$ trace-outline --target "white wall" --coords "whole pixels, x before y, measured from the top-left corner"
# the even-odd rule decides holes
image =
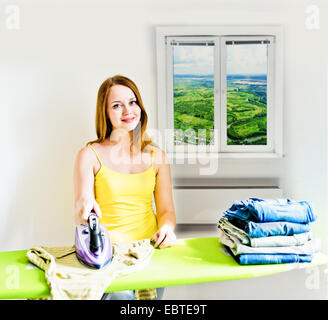
[[[328,5],[325,0],[308,1],[260,0],[201,0],[182,0],[62,1],[44,1],[15,2],[9,0],[0,4],[0,89],[1,170],[0,251],[26,249],[32,244],[57,245],[71,244],[74,239],[73,210],[73,164],[76,153],[87,141],[95,138],[94,121],[96,98],[98,87],[108,77],[118,73],[131,77],[139,86],[149,117],[149,128],[157,128],[155,25],[244,25],[279,24],[285,27],[284,96],[284,120],[281,125],[284,133],[284,159],[258,160],[221,159],[217,174],[208,177],[209,182],[200,177],[197,165],[172,165],[173,180],[190,177],[202,184],[215,183],[258,184],[255,178],[262,179],[264,184],[275,180],[289,198],[311,201],[320,218],[313,227],[326,245],[327,209],[327,112],[327,84],[328,66],[327,61]],[[306,22],[310,15],[306,11],[309,5],[318,5],[320,17],[320,29],[310,29]],[[19,28],[15,30],[10,29],[10,5],[16,5],[19,10]]]

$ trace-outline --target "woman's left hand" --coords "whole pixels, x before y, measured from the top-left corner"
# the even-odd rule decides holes
[[[176,237],[172,227],[168,226],[162,226],[153,236],[153,240],[155,241],[154,248],[160,247],[158,248],[164,248],[169,246],[173,246],[176,242]]]

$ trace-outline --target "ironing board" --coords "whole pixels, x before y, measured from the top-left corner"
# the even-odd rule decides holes
[[[219,242],[217,236],[208,238],[201,238],[179,239],[175,246],[162,249],[156,249],[149,265],[142,270],[116,278],[105,292],[111,292],[132,289],[141,289],[185,285],[220,281],[255,277],[268,275],[300,268],[318,266],[328,263],[328,257],[322,253],[315,254],[312,263],[277,264],[267,265],[239,265],[225,250],[224,246]],[[46,282],[43,270],[35,267],[27,260],[26,255],[27,249],[18,251],[0,252],[0,299],[20,299],[48,297],[50,295],[48,286]]]

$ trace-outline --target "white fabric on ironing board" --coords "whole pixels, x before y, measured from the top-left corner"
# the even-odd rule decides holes
[[[28,251],[26,257],[33,263],[45,271],[46,278],[50,291],[52,300],[79,299],[101,299],[104,292],[109,286],[112,280],[119,276],[140,270],[149,264],[154,251],[149,239],[135,241],[118,243],[113,243],[113,258],[112,262],[103,268],[98,270],[91,269],[84,266],[77,260],[74,246],[70,247],[53,247],[49,248],[40,246],[33,246]]]

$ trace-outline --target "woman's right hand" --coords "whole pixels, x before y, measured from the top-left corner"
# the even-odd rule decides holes
[[[88,223],[88,218],[91,213],[92,210],[94,210],[98,217],[99,218],[103,217],[102,216],[100,208],[97,202],[93,199],[92,200],[86,201],[81,202],[76,204],[75,209],[75,224],[78,225],[83,224],[87,225]]]

